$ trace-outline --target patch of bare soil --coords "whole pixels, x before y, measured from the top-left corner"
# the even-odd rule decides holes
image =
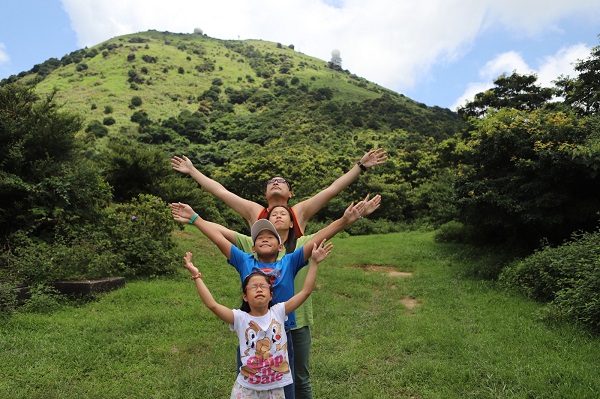
[[[391,277],[398,277],[403,278],[412,277],[414,273],[406,272],[401,272],[397,271],[394,267],[388,266],[382,266],[370,265],[366,267],[365,266],[365,271],[370,272],[380,271],[387,272],[388,276]]]
[[[419,302],[415,299],[410,297],[405,297],[401,299],[401,303],[406,307],[409,309],[412,309],[418,306],[419,306]]]
[[[401,303],[406,307],[406,309],[403,313],[407,315],[411,315],[413,314],[412,309],[413,309],[418,306],[420,306],[420,304],[416,299],[407,296],[401,299]]]
[[[175,236],[183,238],[193,238],[194,236],[188,233],[181,231],[176,230],[175,232],[174,230],[172,234]]]

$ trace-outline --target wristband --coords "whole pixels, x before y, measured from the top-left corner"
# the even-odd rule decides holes
[[[360,168],[362,171],[366,171],[368,169],[359,161],[358,160],[357,164]]]
[[[200,272],[196,274],[191,276],[190,278],[191,280],[195,280],[199,278],[200,278],[201,280],[202,276]]]
[[[199,215],[196,213],[190,218],[189,223],[192,224],[193,224],[193,223]]]

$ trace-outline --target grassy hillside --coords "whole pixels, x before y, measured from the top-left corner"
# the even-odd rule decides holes
[[[149,31],[114,38],[91,48],[82,50],[86,54],[81,62],[61,67],[51,72],[38,86],[39,93],[48,93],[54,88],[58,89],[58,98],[66,103],[66,107],[83,114],[87,120],[104,118],[104,106],[114,107],[113,116],[120,126],[128,126],[131,111],[128,107],[130,98],[134,96],[141,97],[144,109],[153,121],[176,115],[183,110],[196,111],[198,107],[196,99],[202,92],[210,87],[214,79],[221,79],[224,87],[236,89],[262,87],[265,81],[274,77],[297,77],[300,84],[308,84],[311,88],[330,87],[340,101],[360,101],[379,97],[387,90],[358,77],[351,78],[348,73],[329,69],[325,61],[297,52],[286,46],[278,47],[277,43],[256,40],[238,41],[224,41],[200,35]],[[267,78],[257,75],[249,63],[257,51],[268,58],[268,62],[274,76]],[[131,70],[139,75],[140,81],[132,86],[128,75]],[[245,106],[238,106],[235,113],[246,113]],[[281,73],[280,68],[285,63],[286,73]],[[94,103],[98,107],[94,110],[90,109]],[[81,69],[82,64],[88,65],[86,69]],[[135,60],[127,59],[135,54]]]

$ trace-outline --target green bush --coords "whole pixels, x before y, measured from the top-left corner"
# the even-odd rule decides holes
[[[114,118],[112,117],[107,117],[103,119],[103,125],[108,126],[114,125],[116,122]]]
[[[17,296],[15,291],[16,285],[10,282],[5,282],[3,278],[0,281],[0,318],[6,315],[12,314],[16,310],[17,306]]]
[[[468,242],[471,234],[471,229],[460,222],[456,221],[450,221],[441,225],[434,235],[434,239],[436,242],[457,243]]]
[[[141,97],[137,96],[133,96],[131,100],[131,104],[136,107],[142,105],[143,101],[142,101]]]
[[[45,284],[37,284],[30,287],[30,298],[25,301],[22,310],[26,312],[45,313],[49,313],[58,309],[61,305],[61,303],[64,299],[57,290],[50,286]]]
[[[171,236],[176,224],[173,220],[169,207],[158,197],[146,194],[142,194],[128,203],[115,205],[107,210],[107,215],[104,226],[111,240],[111,251],[121,255],[122,276],[153,276],[167,274],[177,269],[177,257],[174,252],[175,244]]]
[[[578,324],[584,325],[600,333],[600,230],[592,233],[584,233],[574,234],[571,240],[557,247],[545,247],[525,259],[517,261],[506,267],[500,277],[500,281],[505,285],[517,289],[535,299],[548,302],[546,310],[546,319],[566,319]]]
[[[37,284],[51,281],[85,279],[119,276],[127,277],[150,276],[169,274],[175,270],[177,257],[173,252],[175,245],[170,234],[175,226],[169,209],[160,198],[149,195],[142,195],[128,203],[115,205],[106,209],[95,225],[89,224],[75,227],[68,231],[62,231],[50,240],[46,241],[30,235],[27,231],[19,231],[12,234],[0,257],[2,276],[2,285]],[[9,303],[11,298],[3,293],[1,302]]]

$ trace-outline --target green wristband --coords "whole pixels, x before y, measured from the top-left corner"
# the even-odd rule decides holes
[[[190,219],[189,223],[192,224],[193,224],[196,219],[199,216],[196,212]]]

